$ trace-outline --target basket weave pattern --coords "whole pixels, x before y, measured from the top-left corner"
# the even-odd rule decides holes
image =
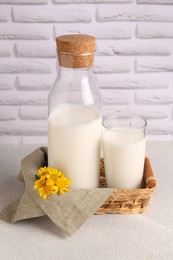
[[[149,203],[149,201],[153,194],[156,186],[156,181],[154,177],[149,158],[145,158],[144,173],[143,177],[142,188],[141,189],[129,190],[115,190],[111,195],[104,203],[96,212],[95,214],[127,214],[140,213],[144,212]],[[104,165],[104,161],[102,158],[100,162],[101,167],[100,174],[100,183],[101,187],[106,187],[106,182]]]

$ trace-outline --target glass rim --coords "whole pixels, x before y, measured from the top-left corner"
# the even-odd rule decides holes
[[[143,121],[143,125],[140,127],[134,127],[136,128],[131,130],[135,132],[136,131],[137,131],[145,129],[147,126],[147,122],[145,118],[140,116],[129,114],[124,114],[122,115],[114,115],[105,117],[102,121],[102,126],[107,129],[115,132],[121,131],[118,129],[114,129],[109,127],[105,125],[105,121],[108,120],[115,118],[115,119],[120,118],[135,118]]]

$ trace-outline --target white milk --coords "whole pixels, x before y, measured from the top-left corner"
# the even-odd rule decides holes
[[[71,179],[71,188],[94,188],[99,187],[100,158],[100,151],[101,129],[101,116],[98,110],[94,108],[88,108],[85,106],[79,106],[75,105],[73,106],[66,106],[62,108],[58,108],[53,111],[50,115],[48,121],[48,163],[50,167],[57,168],[63,172],[65,176]]]
[[[144,134],[141,130],[135,131],[137,129],[131,128],[114,128],[111,130],[104,130],[103,135],[103,147],[105,167],[106,177],[108,187],[114,187],[118,189],[135,189],[141,187],[141,183],[143,176],[144,160],[145,156],[146,138],[145,139]]]

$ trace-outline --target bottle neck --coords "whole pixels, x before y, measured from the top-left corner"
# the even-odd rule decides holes
[[[61,67],[60,65],[59,72],[59,77],[61,77],[63,79],[68,80],[66,79],[71,80],[82,79],[84,77],[90,77],[88,76],[92,75],[92,67],[80,68],[69,68]]]

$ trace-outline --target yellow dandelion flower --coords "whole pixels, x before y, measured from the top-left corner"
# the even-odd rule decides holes
[[[46,199],[48,195],[53,194],[57,194],[59,195],[65,193],[63,192],[68,192],[68,187],[70,184],[70,179],[66,178],[61,171],[48,167],[44,166],[46,167],[40,167],[38,170],[36,176],[35,174],[36,180],[34,184],[34,189],[37,190],[38,190],[39,195],[44,199]]]
[[[51,187],[51,194],[55,194],[58,193],[59,188],[57,188],[59,187],[55,185]]]
[[[68,187],[70,184],[70,179],[65,177],[63,174],[56,180],[56,185],[57,185],[59,189],[58,193],[59,191],[59,194],[63,194],[64,192],[68,192]]]
[[[34,188],[35,189],[39,189],[43,186],[45,185],[45,180],[41,178],[40,179],[35,181]]]
[[[40,197],[42,197],[44,199],[48,198],[47,197],[51,192],[51,188],[48,186],[43,186],[39,189],[39,193]]]

